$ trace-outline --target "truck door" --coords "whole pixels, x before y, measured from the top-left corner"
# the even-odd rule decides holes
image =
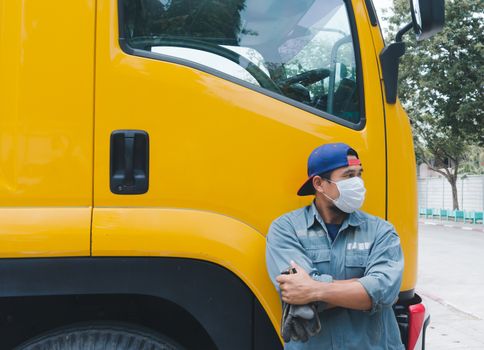
[[[32,1],[1,1],[0,12],[0,257],[79,256],[90,254],[90,230],[92,199],[93,114],[94,21],[94,0],[61,2],[49,0],[40,2]]]
[[[158,216],[151,208],[168,208],[209,211],[239,219],[265,234],[271,220],[286,211],[309,203],[310,197],[297,197],[295,193],[306,177],[306,160],[311,150],[322,143],[342,141],[352,145],[359,153],[364,165],[368,198],[364,209],[380,216],[385,216],[385,152],[383,111],[378,69],[363,1],[348,2],[340,0],[297,1],[275,0],[219,1],[99,0],[97,17],[95,159],[93,255],[128,255],[191,254],[183,250],[183,243],[163,239],[162,231],[153,240],[145,239],[136,226],[154,225],[155,221],[140,220],[140,214]],[[131,229],[122,229],[128,223]]]

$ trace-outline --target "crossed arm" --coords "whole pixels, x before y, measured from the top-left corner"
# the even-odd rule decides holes
[[[363,277],[357,279],[343,280],[334,280],[331,275],[322,274],[315,268],[311,259],[307,256],[294,231],[287,222],[275,222],[271,224],[267,238],[266,259],[269,275],[274,285],[281,295],[282,300],[290,304],[306,304],[310,302],[318,301],[324,303],[324,309],[335,307],[342,307],[351,309],[368,311],[372,313],[385,306],[390,306],[395,302],[398,295],[402,278],[403,266],[403,256],[398,235],[390,224],[384,223],[377,227],[380,233],[374,242]],[[280,275],[281,271],[286,269],[290,260],[296,261],[293,265],[299,273],[288,275]]]
[[[292,265],[297,270],[297,274],[285,275],[280,275],[276,277],[281,292],[282,300],[287,303],[292,304],[306,304],[317,301],[321,301],[326,303],[326,309],[337,307],[341,307],[359,310],[370,310],[372,304],[371,299],[362,284],[355,279],[345,280],[334,280],[330,283],[317,281],[310,277],[308,273],[302,268],[293,262]]]

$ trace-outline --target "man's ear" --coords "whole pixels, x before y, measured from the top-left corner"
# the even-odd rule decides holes
[[[314,176],[312,179],[312,183],[315,190],[317,192],[324,191],[321,186],[322,186],[323,179],[322,178],[318,176]],[[319,191],[318,190],[319,187]]]

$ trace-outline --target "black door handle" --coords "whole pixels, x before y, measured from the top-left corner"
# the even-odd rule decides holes
[[[129,136],[124,137],[124,149],[125,171],[125,183],[128,187],[134,184],[134,171],[133,166],[134,168],[133,160],[134,154],[134,135],[133,137]]]
[[[147,132],[140,130],[116,130],[111,133],[110,154],[110,188],[112,193],[119,194],[141,194],[148,192],[149,176],[149,138]]]

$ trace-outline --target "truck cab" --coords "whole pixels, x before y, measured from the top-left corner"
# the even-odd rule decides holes
[[[411,129],[407,116],[391,87],[395,85],[398,56],[389,45],[385,46],[371,0],[88,0],[25,2],[3,0],[0,7],[0,325],[0,349],[30,349],[43,342],[61,342],[67,334],[75,341],[91,335],[93,344],[104,336],[118,336],[124,339],[147,339],[174,349],[282,349],[280,334],[281,302],[264,267],[265,236],[272,220],[285,212],[309,204],[309,199],[296,196],[298,185],[305,179],[306,159],[311,150],[322,143],[343,141],[357,150],[364,166],[367,197],[363,210],[391,221],[401,238],[406,263],[397,316],[402,328],[402,338],[409,349],[414,349],[423,332],[424,317],[411,334],[409,306],[422,304],[414,291],[417,273],[417,220],[416,175]],[[414,30],[424,32],[428,23],[419,23],[414,17]]]

